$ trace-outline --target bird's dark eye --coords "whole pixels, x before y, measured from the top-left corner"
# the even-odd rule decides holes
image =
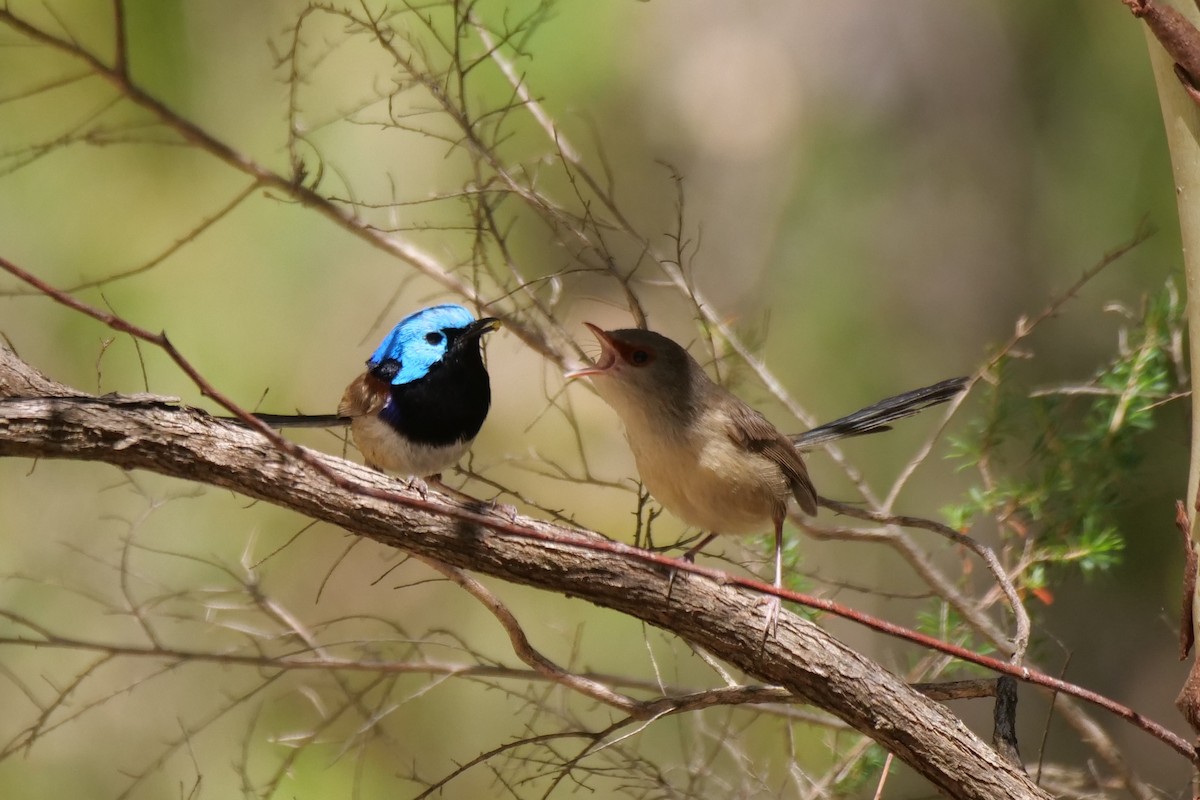
[[[630,362],[636,366],[642,366],[648,363],[650,359],[650,354],[645,350],[635,350],[630,357]]]
[[[426,334],[425,339],[429,344],[434,345],[441,344],[444,338],[442,333],[438,332],[431,332]]]

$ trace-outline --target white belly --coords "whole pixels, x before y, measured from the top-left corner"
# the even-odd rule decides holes
[[[411,442],[398,434],[391,426],[374,416],[355,417],[351,423],[351,432],[354,440],[368,465],[406,476],[425,477],[440,473],[457,463],[469,449],[473,439],[462,440],[445,446],[430,446]]]
[[[773,515],[789,495],[787,484],[778,466],[763,457],[737,450],[732,442],[721,437],[699,442],[693,436],[683,440],[661,436],[654,437],[654,446],[639,445],[636,434],[629,437],[642,481],[651,495],[669,511],[688,524],[709,532],[746,535],[770,532],[773,528]]]

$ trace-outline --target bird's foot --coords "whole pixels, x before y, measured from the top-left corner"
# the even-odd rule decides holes
[[[701,538],[699,542],[688,549],[679,559],[690,564],[695,562],[696,555],[700,552],[702,548],[714,539],[716,535],[715,533],[709,533]],[[667,595],[667,600],[669,605],[671,595],[678,571],[671,567]]]
[[[763,635],[760,644],[760,656],[762,655],[769,637],[777,634],[778,622],[781,605],[781,601],[778,596],[770,595],[765,598],[766,612],[764,623]]]
[[[518,514],[518,508],[514,505],[502,503],[494,499],[487,502],[487,512],[504,519],[509,522],[516,521]]]
[[[669,579],[667,591],[667,602],[669,606],[673,588],[679,571],[673,567],[669,569]],[[687,563],[695,563],[696,551],[692,550],[688,550],[679,559]]]
[[[422,500],[427,500],[429,492],[429,485],[424,478],[413,476],[408,479],[406,486],[410,490],[415,490],[420,496]]]
[[[672,595],[674,585],[678,574],[678,570],[674,568],[669,568],[669,577],[666,598],[667,603],[669,606]]]

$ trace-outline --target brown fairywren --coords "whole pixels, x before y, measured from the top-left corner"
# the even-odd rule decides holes
[[[796,446],[761,414],[709,378],[698,362],[677,343],[659,334],[641,328],[607,331],[585,322],[603,348],[595,364],[569,373],[567,377],[589,376],[597,392],[621,417],[645,489],[662,505],[685,522],[709,532],[701,547],[715,534],[755,534],[773,526],[775,534],[775,587],[782,587],[783,524],[792,498],[807,515],[817,513],[817,494]],[[768,620],[777,616],[778,598],[773,598]]]
[[[760,413],[708,377],[701,365],[681,346],[665,336],[643,329],[604,330],[585,322],[600,343],[601,352],[594,365],[569,372],[566,377],[589,377],[597,392],[620,416],[643,484],[657,501],[685,522],[710,533],[684,557],[689,559],[717,534],[756,534],[773,527],[775,535],[775,587],[781,589],[783,526],[792,499],[809,516],[817,513],[818,496],[797,446],[888,429],[887,423],[958,395],[968,381],[960,377],[897,396],[796,437],[785,436]],[[780,601],[775,597],[768,608],[768,630],[777,616]]]

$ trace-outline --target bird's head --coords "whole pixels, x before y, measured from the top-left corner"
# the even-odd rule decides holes
[[[496,329],[500,323],[498,319],[488,317],[476,320],[466,308],[452,303],[425,308],[410,315],[396,325],[367,362],[369,372],[377,378],[392,385],[401,385],[423,378],[431,371],[461,356],[479,356],[478,343],[481,335]]]
[[[590,377],[598,393],[624,418],[628,409],[653,416],[655,411],[668,408],[684,409],[690,405],[698,381],[707,381],[702,369],[681,345],[653,331],[638,329],[623,329],[606,331],[590,323],[584,323],[598,340],[601,351],[594,364],[566,373],[567,378]]]

